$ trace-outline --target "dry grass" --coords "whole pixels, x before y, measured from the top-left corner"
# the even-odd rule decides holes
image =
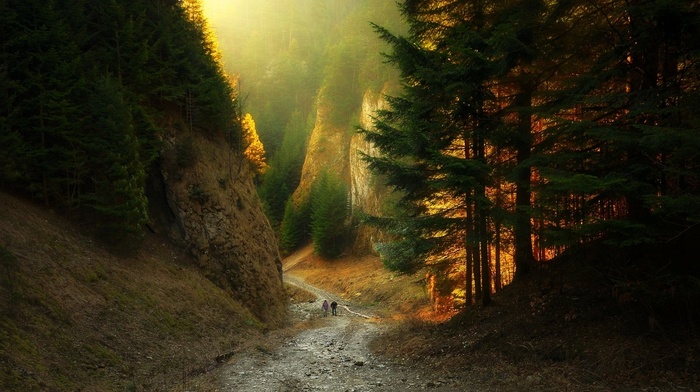
[[[430,305],[427,298],[423,281],[420,277],[397,274],[386,270],[378,258],[372,255],[359,258],[347,256],[332,260],[325,259],[312,253],[310,247],[306,247],[288,258],[285,262],[285,270],[290,271],[303,278],[308,282],[327,291],[337,294],[354,305],[366,308],[374,314],[383,318],[400,318],[420,312],[429,313]]]
[[[265,327],[242,306],[201,276],[188,257],[159,237],[149,237],[141,251],[132,257],[118,257],[106,251],[78,229],[49,212],[4,194],[0,194],[0,245],[14,261],[12,266],[1,271],[0,290],[0,391],[52,390],[99,390],[164,391],[185,383],[192,376],[216,365],[216,358],[234,351],[248,340],[261,334]]]

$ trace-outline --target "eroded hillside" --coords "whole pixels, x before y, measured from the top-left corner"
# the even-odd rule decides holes
[[[224,138],[213,135],[205,136],[192,135],[177,116],[171,116],[172,120],[166,126],[166,133],[159,165],[152,170],[150,187],[151,227],[168,234],[174,241],[181,243],[197,261],[208,278],[246,305],[261,320],[274,326],[281,323],[284,311],[281,271],[281,262],[274,233],[264,214],[255,190],[247,161],[238,153],[232,150]],[[183,150],[187,151],[187,159],[183,159]]]
[[[172,246],[161,235],[149,234],[142,249],[130,257],[118,257],[99,246],[88,236],[56,214],[0,192],[0,242],[4,248],[0,289],[0,390],[7,391],[49,390],[167,390],[186,381],[188,377],[217,364],[217,357],[224,356],[259,334],[263,324],[248,309],[201,275],[191,257]]]

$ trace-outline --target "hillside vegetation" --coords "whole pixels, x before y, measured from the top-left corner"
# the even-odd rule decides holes
[[[260,335],[264,327],[248,310],[200,274],[192,259],[161,237],[151,234],[146,237],[144,246],[131,257],[118,257],[106,251],[80,229],[55,214],[4,193],[0,194],[0,306],[0,391],[59,390],[133,390],[166,391],[187,383],[192,376],[214,366],[247,341]]]
[[[252,168],[244,153],[249,144],[242,133],[234,84],[224,71],[198,0],[165,0],[122,3],[105,1],[47,2],[14,0],[0,3],[0,35],[4,36],[0,59],[0,217],[0,391],[53,390],[172,390],[176,384],[186,388],[190,377],[211,367],[262,329],[278,327],[284,320],[284,296],[277,243],[255,192]]]
[[[190,133],[220,137],[236,152],[244,150],[232,83],[221,67],[197,0],[134,1],[127,4],[104,1],[46,2],[13,0],[0,3],[0,34],[4,37],[0,54],[0,141],[4,153],[0,157],[0,186],[57,209],[69,209],[82,217],[107,239],[124,247],[137,245],[148,218],[147,179],[157,167],[169,130],[166,125],[168,113],[177,110],[187,123]],[[189,162],[184,150],[179,162],[185,167]]]

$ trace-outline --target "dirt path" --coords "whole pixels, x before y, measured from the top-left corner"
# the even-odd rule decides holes
[[[388,363],[373,355],[368,346],[370,341],[380,335],[384,327],[381,321],[367,314],[341,298],[311,285],[292,274],[286,273],[285,280],[315,294],[319,298],[313,302],[292,305],[291,311],[299,318],[309,320],[311,327],[283,341],[277,348],[269,350],[260,345],[245,354],[236,356],[223,371],[220,391],[272,392],[283,391],[416,391],[428,389],[442,391],[464,391],[465,387],[452,378],[424,373],[419,364],[409,365],[399,365]],[[321,317],[321,304],[323,299],[335,300],[339,303],[338,316]]]

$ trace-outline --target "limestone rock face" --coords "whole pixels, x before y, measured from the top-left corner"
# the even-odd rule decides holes
[[[379,213],[381,203],[379,190],[382,186],[375,178],[362,158],[363,155],[375,156],[379,156],[379,151],[373,144],[368,141],[360,134],[355,134],[351,140],[349,161],[350,159],[351,195],[351,204],[354,210],[358,209],[372,214]],[[371,91],[367,91],[364,96],[360,120],[360,126],[365,129],[369,129],[373,126],[372,119],[376,111],[384,108],[385,103],[380,94]]]
[[[329,120],[332,108],[327,105],[319,104],[314,128],[311,133],[303,166],[300,182],[293,196],[296,201],[300,200],[309,190],[312,184],[323,170],[333,174],[343,181],[349,182],[349,157],[350,140],[354,132],[348,127],[338,126]]]
[[[361,211],[372,214],[379,212],[386,190],[369,170],[366,163],[362,159],[362,153],[373,155],[378,154],[378,150],[350,127],[341,127],[333,124],[329,120],[332,107],[319,105],[316,122],[311,135],[303,168],[300,184],[295,192],[294,197],[297,201],[307,193],[314,181],[322,170],[326,170],[336,175],[346,183],[350,192],[350,199],[353,212]],[[369,129],[372,125],[372,118],[378,109],[384,108],[386,104],[383,99],[381,93],[369,90],[364,94],[359,122],[362,127]],[[360,255],[371,252],[373,242],[377,240],[379,233],[373,229],[359,226],[356,231],[356,238],[353,245],[353,253]]]
[[[360,134],[355,134],[351,140],[349,160],[350,164],[351,198],[351,204],[353,212],[362,212],[375,215],[380,213],[383,202],[387,195],[387,190],[379,178],[372,173],[363,159],[363,155],[378,156],[380,151]],[[386,102],[383,98],[382,94],[369,90],[364,94],[360,119],[360,126],[365,129],[371,129],[373,125],[373,118],[378,110],[386,109]],[[381,234],[377,229],[361,226],[356,231],[356,236],[353,251],[357,254],[366,254],[372,252],[373,243],[380,240]]]
[[[248,165],[241,155],[231,151],[223,137],[193,135],[173,128],[163,143],[162,159],[158,173],[152,174],[161,178],[151,179],[152,218],[158,222],[152,226],[162,228],[173,239],[183,244],[198,261],[206,276],[248,307],[252,313],[262,321],[271,325],[278,325],[283,320],[285,309],[285,299],[282,282],[281,261],[274,233],[264,213],[256,192]],[[184,147],[195,156],[185,168],[179,161]]]

